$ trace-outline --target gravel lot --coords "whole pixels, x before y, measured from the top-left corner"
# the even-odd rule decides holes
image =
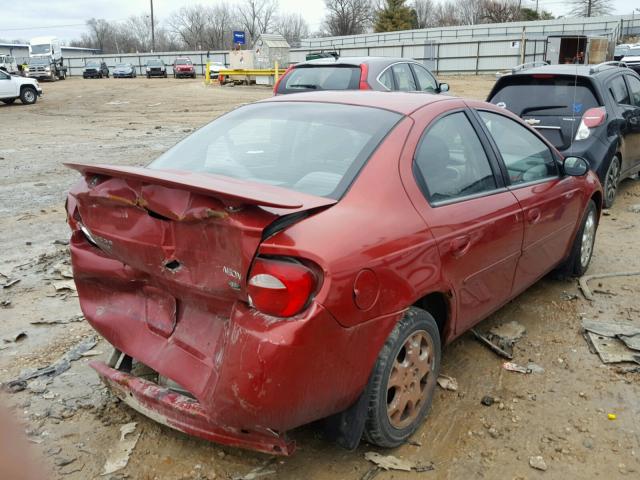
[[[458,392],[438,390],[430,416],[409,444],[389,452],[364,444],[350,453],[323,439],[320,429],[312,424],[293,432],[299,449],[291,458],[276,458],[219,446],[167,429],[115,402],[100,384],[84,357],[71,363],[71,368],[49,383],[33,379],[25,391],[1,394],[0,400],[22,422],[35,456],[50,473],[45,478],[221,479],[239,478],[255,469],[267,479],[375,479],[542,478],[640,478],[640,373],[620,373],[615,366],[605,366],[589,350],[580,330],[581,318],[623,321],[640,326],[640,276],[592,281],[596,300],[588,303],[581,295],[575,282],[546,278],[478,326],[481,331],[514,320],[526,327],[526,334],[515,346],[514,361],[520,364],[537,363],[545,372],[522,374],[504,370],[501,359],[466,334],[444,350],[443,373],[458,379]],[[68,235],[63,206],[66,191],[78,176],[61,163],[81,161],[142,165],[194,130],[235,106],[271,96],[269,88],[204,86],[201,80],[145,79],[121,80],[71,80],[43,85],[45,96],[34,106],[0,104],[3,133],[0,143],[0,162],[5,173],[0,179],[0,285],[21,280],[0,292],[0,383],[13,379],[24,369],[45,366],[94,333],[84,321],[72,321],[81,313],[74,292],[64,288],[69,272],[65,241]],[[640,203],[640,181],[628,180],[622,183],[616,205],[601,221],[590,273],[640,270],[640,215],[631,207]],[[99,477],[107,457],[118,446],[121,425],[134,421],[140,437],[125,468],[110,477]],[[435,470],[423,472],[372,471],[364,453],[373,450],[433,466]],[[483,99],[494,82],[490,77],[447,77],[453,94]],[[99,339],[92,358],[106,358],[109,346]],[[531,468],[530,457],[542,456],[547,471]],[[480,402],[486,395],[496,400],[488,407]],[[21,331],[27,336],[12,342]]]

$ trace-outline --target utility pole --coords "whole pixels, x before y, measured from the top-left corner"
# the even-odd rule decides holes
[[[155,40],[154,21],[153,0],[150,0],[151,14],[151,26],[152,46],[151,51],[154,52],[155,50]]]
[[[594,0],[588,0],[588,6],[587,17],[591,17],[592,7],[592,1]]]

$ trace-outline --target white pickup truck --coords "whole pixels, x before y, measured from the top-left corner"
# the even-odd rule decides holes
[[[16,99],[20,99],[23,104],[34,104],[39,96],[42,96],[42,90],[37,80],[18,76],[11,75],[5,72],[0,70],[0,101],[6,104],[12,104]]]

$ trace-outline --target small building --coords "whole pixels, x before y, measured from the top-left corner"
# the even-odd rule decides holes
[[[279,67],[282,68],[289,65],[289,56],[290,46],[287,41],[282,35],[276,34],[261,34],[255,42],[253,48],[255,52],[255,68],[260,69],[270,69],[274,68],[275,62],[278,62]]]

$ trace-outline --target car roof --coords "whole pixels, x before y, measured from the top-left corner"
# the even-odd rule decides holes
[[[588,77],[593,76],[607,72],[610,73],[617,70],[626,68],[613,65],[604,65],[599,69],[595,71],[593,70],[598,65],[566,64],[559,65],[546,65],[519,70],[511,74],[513,76],[539,74],[549,74],[575,76],[573,75]],[[509,77],[509,74],[504,77]]]
[[[409,58],[393,57],[381,57],[366,56],[362,57],[338,57],[337,59],[333,57],[325,57],[298,63],[294,67],[313,65],[353,65],[355,66],[363,64],[374,65],[386,65],[399,62],[404,62],[419,63],[414,60]]]
[[[342,90],[328,91],[306,92],[276,96],[263,100],[257,103],[272,102],[300,102],[333,103],[378,108],[393,111],[405,115],[409,115],[421,107],[438,102],[450,100],[459,100],[457,97],[416,92],[386,92],[367,90]]]

